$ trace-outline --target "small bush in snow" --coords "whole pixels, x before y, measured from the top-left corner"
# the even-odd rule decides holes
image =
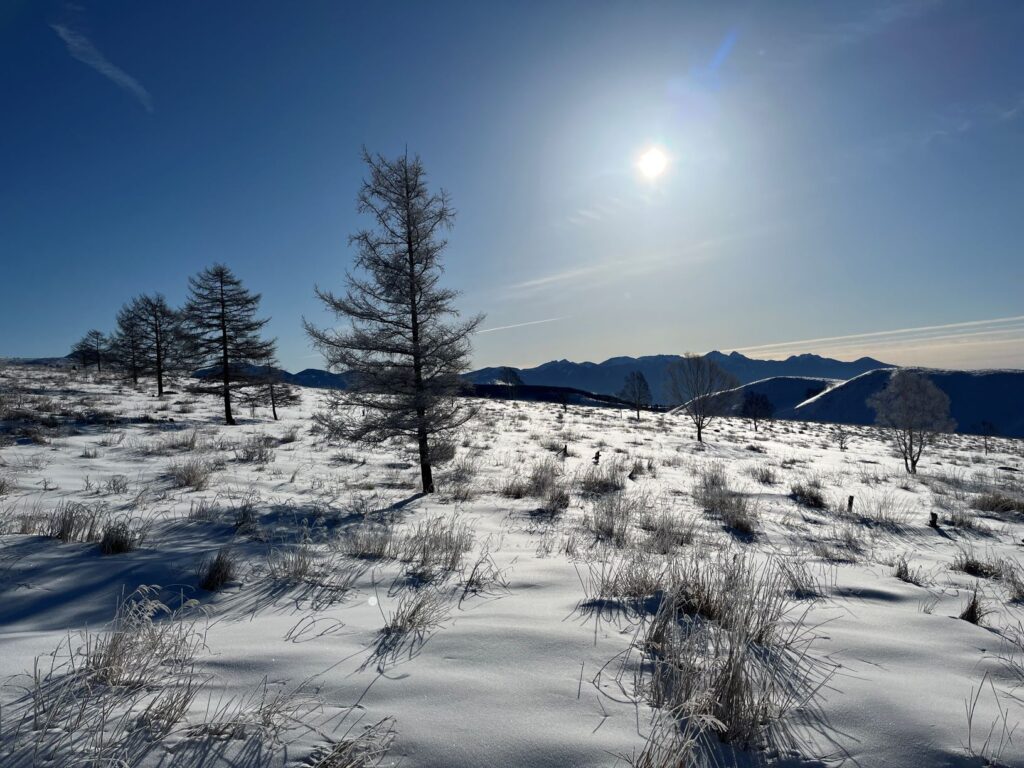
[[[127,476],[119,474],[111,476],[104,485],[104,491],[108,494],[123,494],[128,492],[129,488],[129,481]]]
[[[267,464],[273,460],[275,453],[272,447],[273,439],[260,435],[254,435],[246,440],[234,449],[236,460],[244,463]]]

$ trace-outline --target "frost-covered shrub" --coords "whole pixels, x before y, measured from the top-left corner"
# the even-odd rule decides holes
[[[243,442],[233,450],[237,461],[246,463],[265,464],[273,461],[275,455],[272,438],[260,435],[254,435]]]

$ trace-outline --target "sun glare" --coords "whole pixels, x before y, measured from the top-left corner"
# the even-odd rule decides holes
[[[668,165],[668,158],[664,151],[658,147],[651,147],[644,151],[638,161],[637,166],[642,175],[648,179],[655,179],[664,173]]]

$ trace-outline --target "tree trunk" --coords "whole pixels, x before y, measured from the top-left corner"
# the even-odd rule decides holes
[[[221,326],[222,336],[221,340],[222,354],[222,373],[223,391],[225,415],[225,424],[234,426],[235,422],[232,415],[230,397],[230,378],[228,364],[228,344],[226,322],[226,309],[223,288],[223,280],[220,281],[220,292]]]
[[[433,493],[435,489],[432,476],[432,468],[429,455],[429,449],[427,432],[421,416],[421,425],[418,430],[418,449],[420,461],[421,476],[422,488],[424,493]]]
[[[434,493],[434,486],[429,451],[426,409],[423,404],[422,353],[420,346],[418,310],[416,296],[416,280],[412,231],[413,225],[409,201],[411,193],[408,176],[408,167],[406,163],[405,170],[405,205],[406,209],[405,228],[409,275],[410,326],[413,352],[414,388],[417,400],[417,428],[418,450],[420,462],[422,490],[424,494]]]
[[[702,444],[702,425],[698,421],[696,425],[697,431],[697,441]]]
[[[155,335],[156,351],[156,373],[158,392],[158,397],[162,397],[163,393],[163,361],[161,332],[158,327]]]
[[[275,389],[273,383],[269,384],[270,396],[270,400],[273,418],[276,422],[278,419],[278,415],[276,409],[276,404]]]

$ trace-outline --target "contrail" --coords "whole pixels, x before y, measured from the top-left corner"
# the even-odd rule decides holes
[[[110,61],[96,47],[90,39],[80,32],[60,24],[49,25],[64,42],[70,55],[77,60],[89,66],[135,97],[147,112],[152,113],[154,109],[151,95],[136,79]]]
[[[517,328],[539,324],[548,323],[568,319],[567,317],[557,317],[532,321],[485,329],[477,331],[477,334],[481,334]]]
[[[971,328],[979,326],[991,326],[1024,321],[1024,315],[1020,316],[937,325],[911,328],[827,337],[735,348],[735,351],[743,352],[802,346],[830,342],[840,342],[858,340],[878,339],[886,337],[926,332]]]

